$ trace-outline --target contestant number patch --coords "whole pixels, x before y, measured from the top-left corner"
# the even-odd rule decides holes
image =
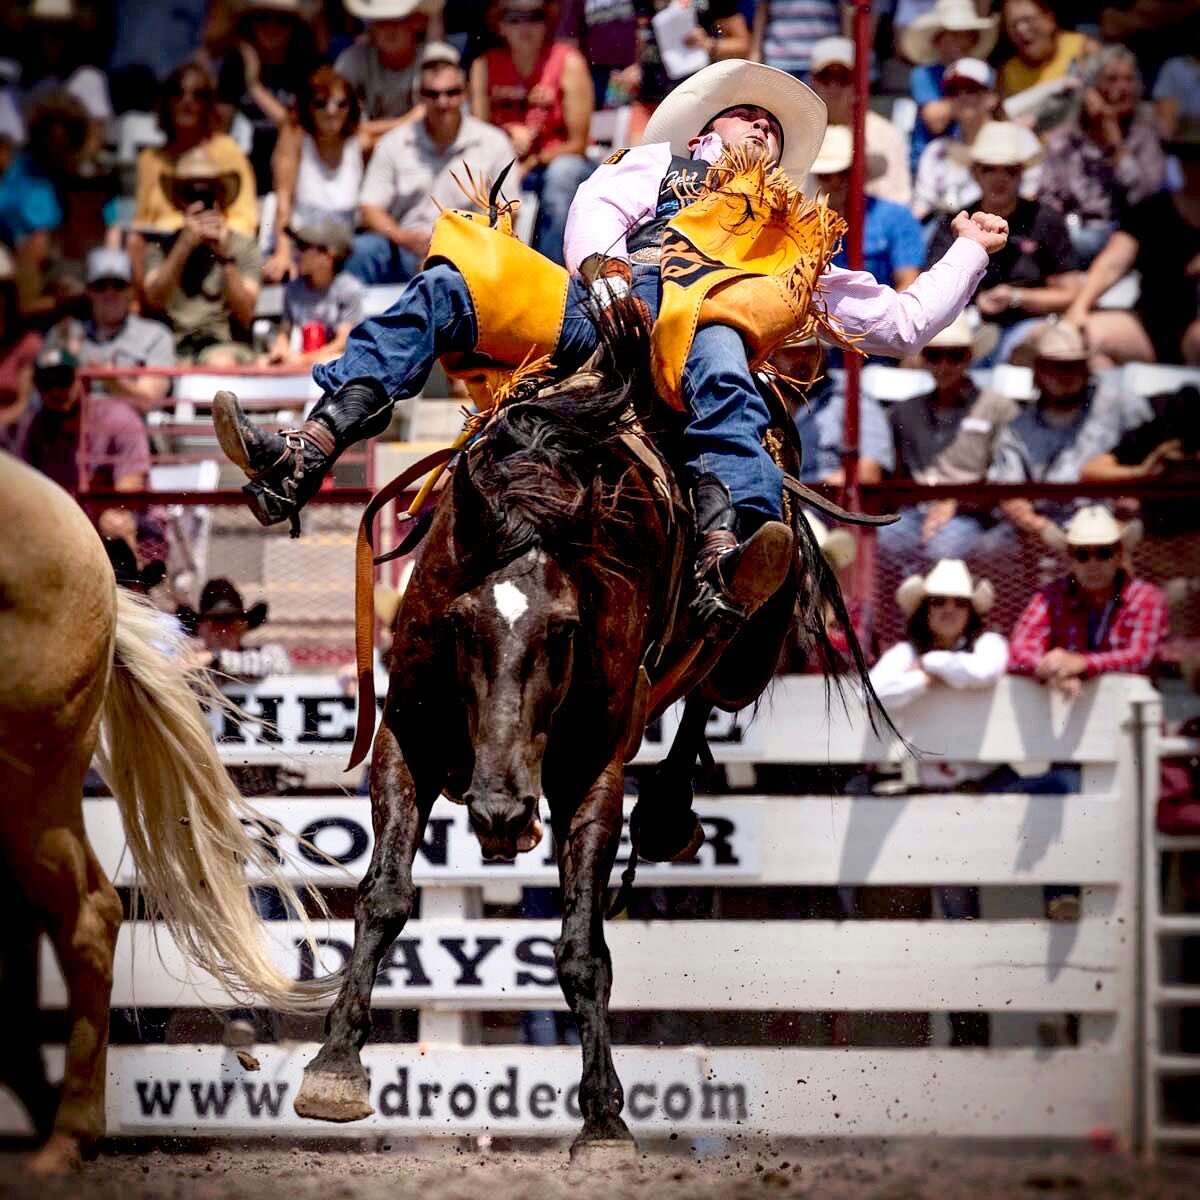
[[[620,162],[622,158],[629,153],[629,149],[625,148],[617,151],[604,160],[604,165],[614,165]]]

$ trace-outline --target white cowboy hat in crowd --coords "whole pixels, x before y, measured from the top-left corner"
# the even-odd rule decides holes
[[[1092,546],[1110,546],[1119,543],[1128,551],[1132,551],[1141,540],[1144,530],[1142,522],[1136,519],[1121,524],[1104,505],[1095,504],[1078,509],[1064,529],[1051,522],[1041,530],[1043,541],[1063,554],[1073,547]]]
[[[75,21],[79,15],[73,0],[33,0],[27,11],[27,19],[31,21]]]
[[[960,559],[940,559],[926,577],[916,574],[905,579],[896,591],[897,604],[906,616],[912,616],[927,597],[949,597],[969,600],[979,616],[984,616],[992,607],[994,600],[994,590],[989,580],[974,581],[965,563]]]
[[[956,157],[964,157],[967,162],[976,165],[1003,165],[1027,167],[1038,159],[1042,152],[1041,144],[1031,130],[1013,122],[1003,121],[989,121],[984,124],[970,146],[956,147]]]
[[[972,321],[968,311],[963,311],[950,324],[927,342],[925,348],[968,348],[971,352],[972,361],[978,361],[993,350],[1000,336],[995,326],[987,322]]]
[[[820,38],[812,44],[810,55],[810,74],[815,75],[827,66],[836,65],[852,68],[855,61],[854,43],[850,38],[838,36]]]
[[[350,14],[364,20],[381,20],[402,19],[415,14],[434,15],[441,7],[441,0],[344,0],[344,6]]]
[[[1090,356],[1082,332],[1074,325],[1065,321],[1055,321],[1045,327],[1036,339],[1032,348],[1034,359],[1044,359],[1062,362],[1086,362]]]
[[[971,51],[971,57],[985,58],[995,46],[998,36],[999,16],[980,17],[972,0],[938,0],[933,10],[917,18],[899,33],[899,47],[902,54],[911,62],[919,64],[934,63],[938,58],[934,38],[942,31],[975,33],[975,43]]]
[[[739,59],[715,61],[677,85],[656,108],[643,133],[643,144],[669,143],[674,155],[689,157],[688,142],[702,131],[714,117],[736,105],[753,105],[771,112],[781,127],[783,142],[779,167],[798,184],[807,174],[824,136],[827,118],[825,104],[811,89],[783,70]]]
[[[813,514],[805,513],[805,518],[811,529],[818,547],[835,572],[843,570],[855,562],[857,555],[857,544],[853,536],[849,531],[839,528],[832,530]]]
[[[832,125],[827,128],[818,153],[809,170],[810,175],[819,176],[833,174],[849,170],[853,156],[853,141],[850,126]],[[867,182],[879,177],[888,169],[884,155],[868,150],[866,166]]]

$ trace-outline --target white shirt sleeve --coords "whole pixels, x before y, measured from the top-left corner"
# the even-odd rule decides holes
[[[823,300],[835,326],[849,335],[864,352],[902,357],[920,351],[931,338],[947,327],[966,306],[986,271],[988,255],[976,241],[958,237],[939,261],[921,274],[903,293],[879,282],[867,272],[830,267],[818,282],[818,299]]]
[[[884,653],[869,673],[870,680],[879,698],[884,704],[896,709],[902,708],[923,694],[928,688],[927,680],[914,669],[917,665],[916,653],[912,644],[906,641],[897,644]]]
[[[577,272],[582,262],[595,253],[627,259],[626,237],[629,232],[653,216],[657,207],[659,189],[670,165],[671,149],[669,143],[655,143],[622,151],[617,161],[604,163],[578,188],[568,214],[564,239],[565,266],[572,273]]]
[[[980,689],[992,686],[1005,674],[1008,662],[1008,644],[1003,636],[994,632],[985,632],[978,637],[971,651],[929,651],[921,658],[921,664],[926,671],[939,677],[950,687]]]

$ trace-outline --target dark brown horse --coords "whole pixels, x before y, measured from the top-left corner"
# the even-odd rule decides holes
[[[730,656],[717,662],[725,642],[704,642],[679,593],[678,563],[692,561],[688,510],[656,445],[671,437],[669,427],[647,432],[656,412],[647,368],[647,335],[631,324],[602,331],[603,363],[563,383],[536,381],[498,410],[458,463],[440,501],[396,620],[391,681],[370,769],[376,846],[357,898],[354,954],[329,1017],[325,1044],[308,1068],[295,1104],[298,1114],[336,1122],[369,1115],[368,1080],[358,1055],[369,1031],[370,999],[378,962],[411,914],[415,891],[410,869],[432,806],[439,793],[465,803],[485,856],[506,859],[536,846],[542,835],[537,798],[548,798],[563,896],[563,924],[555,955],[559,983],[580,1028],[583,1062],[579,1099],[584,1124],[572,1153],[634,1146],[621,1114],[624,1095],[612,1061],[608,1015],[612,970],[604,933],[605,898],[622,828],[623,770],[640,743],[648,713],[707,681],[689,704],[679,745],[642,803],[643,825],[653,828],[658,808],[690,804],[692,768],[713,703],[739,708],[758,697],[774,670],[803,579],[805,595],[837,590],[803,520],[795,576],[736,635]],[[805,624],[824,637],[814,599],[802,604]]]

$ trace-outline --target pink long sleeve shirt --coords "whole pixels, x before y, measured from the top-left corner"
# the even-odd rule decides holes
[[[820,293],[834,322],[857,342],[864,352],[898,357],[918,352],[932,337],[948,326],[967,304],[985,273],[988,257],[982,247],[970,239],[958,238],[939,261],[921,274],[903,293],[879,282],[870,273],[829,267],[819,282]],[[564,241],[566,267],[573,272],[593,253],[628,259],[626,239],[632,232],[658,216],[663,180],[673,164],[670,145],[663,143],[627,149],[600,166],[578,190],[568,215]],[[696,155],[702,162],[715,162],[722,149],[720,139],[711,133],[703,139]]]

